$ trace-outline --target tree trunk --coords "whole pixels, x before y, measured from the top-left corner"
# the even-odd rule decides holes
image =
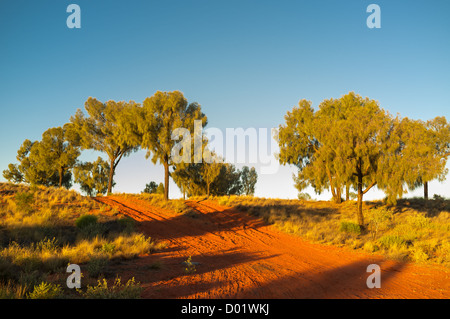
[[[207,183],[207,195],[209,198],[210,192],[210,183]]]
[[[335,194],[336,192],[336,197],[335,202],[339,204],[342,203],[341,190],[339,187],[336,187]]]
[[[363,183],[362,178],[363,178],[362,174],[359,170],[358,175],[357,189],[358,193],[357,198],[358,199],[357,212],[358,223],[362,230],[363,228],[364,230],[364,219],[362,210],[363,190],[362,191]]]
[[[350,186],[348,183],[346,186],[346,196],[345,200],[348,201],[349,201],[350,197],[350,193],[349,195],[350,190]]]
[[[63,177],[64,173],[64,169],[62,168],[60,168],[59,173],[59,186],[61,189],[62,185]]]
[[[330,190],[332,194],[333,201],[336,202],[337,202],[337,196],[336,191],[333,185],[333,182],[331,174],[328,167],[326,167],[326,169],[327,175],[329,180]]]
[[[166,158],[164,163],[165,175],[165,179],[164,196],[165,200],[168,200],[169,198],[169,169],[168,158]]]
[[[428,182],[424,182],[424,199],[427,200],[428,200]]]
[[[110,159],[110,170],[109,174],[108,187],[107,194],[110,195],[108,194],[112,193],[112,188],[114,172],[114,164],[115,160],[114,159]]]

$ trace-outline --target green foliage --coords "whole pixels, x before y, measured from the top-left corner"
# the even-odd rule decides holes
[[[27,296],[31,299],[52,299],[61,298],[62,294],[62,289],[60,285],[58,285],[51,283],[43,282],[39,285],[34,287],[33,291]]]
[[[137,283],[134,278],[128,280],[125,285],[122,284],[120,278],[116,278],[112,286],[108,286],[107,279],[99,280],[97,286],[92,286],[88,285],[86,291],[80,293],[84,298],[93,299],[139,299],[142,292],[142,288],[139,283]]]
[[[75,224],[79,229],[84,229],[93,225],[96,225],[98,220],[98,217],[94,215],[90,215],[86,214],[87,215],[80,216],[80,217],[76,219]]]
[[[121,218],[117,221],[120,226],[122,231],[125,233],[129,234],[133,232],[135,229],[135,220],[132,218],[127,216],[122,218]]]
[[[219,169],[218,175],[214,176],[217,172],[217,171],[212,175],[207,176],[209,168],[204,169],[205,165],[212,165],[203,163],[193,164],[176,168],[172,175],[175,182],[189,197],[194,196],[208,195],[208,186],[207,181],[210,182],[209,191],[209,195],[217,196],[228,195],[238,195],[244,193],[244,187],[242,179],[242,171],[238,170],[233,164],[229,163],[218,162],[214,164],[215,168]],[[257,176],[249,173],[254,176],[246,180],[247,186],[247,191],[254,191],[254,184]]]
[[[10,164],[7,170],[3,171],[3,176],[8,180],[14,182],[26,182],[36,185],[55,186],[71,188],[71,170],[75,164],[77,159],[80,154],[79,148],[75,145],[64,128],[58,127],[49,129],[43,133],[41,141],[32,142],[28,139],[24,141],[18,152],[17,158],[19,165]]]
[[[105,273],[109,264],[109,260],[106,258],[98,257],[100,258],[93,258],[88,261],[87,266],[88,275],[94,278],[97,278]]]
[[[85,108],[88,114],[87,118],[79,108],[75,115],[70,118],[70,123],[66,124],[65,126],[71,139],[75,145],[79,145],[83,149],[91,149],[106,153],[110,161],[110,173],[108,179],[107,193],[112,192],[113,182],[113,177],[117,166],[123,156],[127,156],[138,149],[139,139],[136,129],[136,121],[135,119],[136,109],[140,106],[133,101],[127,102],[122,101],[120,102],[110,101],[103,103],[94,98],[90,97],[85,103]]]
[[[400,247],[406,245],[406,243],[405,239],[397,235],[385,235],[380,238],[377,241],[380,246],[386,249],[387,249],[391,248],[395,246]]]
[[[392,217],[392,212],[387,209],[383,207],[381,208],[374,209],[369,212],[369,230],[372,234],[372,237],[374,241],[377,237],[379,232],[387,229],[391,221]]]
[[[80,184],[80,189],[84,192],[89,196],[95,196],[99,194],[106,194],[108,188],[108,184],[110,173],[110,165],[106,162],[99,156],[96,161],[92,163],[89,162],[81,163],[75,166],[73,171],[75,184],[76,183]],[[115,183],[113,182],[112,186],[114,187]]]
[[[24,176],[22,172],[19,169],[17,165],[18,164],[9,164],[7,169],[3,171],[3,177],[8,181],[15,183],[20,183],[20,182],[24,181]]]
[[[216,180],[220,173],[222,165],[222,159],[218,159],[215,155],[210,163],[207,162],[203,163],[201,171],[202,178],[204,181],[206,185],[206,195],[209,196],[210,194],[210,187],[212,183]]]
[[[419,180],[426,181],[446,174],[445,163],[450,140],[449,127],[444,118],[438,118],[426,124],[419,121],[395,118],[382,109],[377,102],[351,92],[338,99],[329,99],[321,102],[317,111],[313,109],[310,101],[300,100],[299,105],[285,115],[285,124],[279,126],[278,142],[280,147],[279,160],[281,164],[294,164],[298,169],[298,175],[294,178],[296,187],[301,191],[310,185],[318,194],[329,188],[335,201],[341,203],[342,188],[350,186],[357,190],[358,206],[357,215],[360,226],[365,227],[362,206],[363,195],[375,185],[386,193],[390,202],[395,203],[396,198],[401,197],[406,190],[406,184],[411,186]]]
[[[152,181],[148,184],[146,184],[146,186],[143,192],[141,193],[152,194],[157,194],[164,195],[164,184],[162,183],[157,184],[156,182]]]
[[[195,272],[196,272],[196,267],[192,260],[191,256],[190,255],[184,263],[185,265],[186,266],[184,270],[186,274],[191,274]]]
[[[102,252],[108,255],[112,255],[114,252],[116,248],[115,244],[113,243],[107,242],[102,245],[101,250]]]
[[[250,170],[248,166],[244,166],[241,171],[242,195],[243,194],[248,196],[253,195],[254,195],[255,191],[255,184],[256,186],[258,176],[255,168],[253,166]]]
[[[164,195],[165,193],[165,189],[163,183],[160,183],[157,188],[155,193],[160,195]]]
[[[298,194],[298,199],[301,200],[311,200],[311,196],[308,193],[300,192]]]
[[[355,223],[351,222],[342,221],[339,229],[342,232],[344,232],[358,235],[361,234],[361,229],[359,225]]]
[[[59,247],[58,239],[54,237],[52,239],[46,238],[40,241],[36,244],[36,249],[42,252],[45,251],[51,253],[55,253]]]
[[[32,206],[34,203],[34,196],[32,193],[28,192],[19,192],[15,194],[14,199],[17,209],[25,213],[28,213],[32,211]]]
[[[156,193],[158,186],[158,184],[156,182],[152,181],[148,184],[146,184],[146,186],[144,190],[143,189],[143,193],[152,194]]]

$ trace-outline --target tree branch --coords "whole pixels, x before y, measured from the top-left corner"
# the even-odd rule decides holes
[[[377,182],[375,181],[373,181],[372,184],[369,185],[362,193],[363,195],[368,192],[371,188],[377,184]]]

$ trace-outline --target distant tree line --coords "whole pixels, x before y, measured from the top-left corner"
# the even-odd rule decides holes
[[[169,199],[169,177],[171,176],[184,194],[189,196],[204,194],[208,195],[231,194],[254,194],[257,175],[255,169],[246,167],[239,171],[230,163],[174,163],[171,152],[180,141],[172,138],[173,131],[177,128],[185,128],[190,131],[194,140],[194,123],[199,120],[202,130],[207,124],[207,118],[197,102],[189,103],[180,91],[166,92],[157,91],[154,95],[145,99],[142,105],[133,101],[111,101],[103,102],[91,97],[85,103],[86,116],[79,108],[69,121],[61,127],[47,129],[43,134],[41,141],[25,140],[17,153],[18,164],[9,164],[8,169],[3,171],[4,178],[15,183],[23,182],[37,185],[56,186],[70,188],[73,181],[79,184],[82,191],[91,196],[110,193],[115,184],[114,177],[116,169],[122,158],[128,156],[139,149],[147,150],[146,158],[150,158],[154,164],[159,163],[164,167],[164,184],[161,188],[150,183],[146,185],[145,192],[153,193],[162,190],[165,198]],[[79,162],[78,158],[83,150],[93,150],[105,153],[109,161],[105,161],[100,157],[94,162]],[[208,152],[207,140],[202,136],[203,149]],[[188,181],[188,177],[196,178]]]

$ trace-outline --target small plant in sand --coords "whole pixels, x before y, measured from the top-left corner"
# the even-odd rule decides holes
[[[192,259],[190,255],[184,263],[185,265],[186,266],[184,270],[186,274],[191,274],[195,272],[196,272],[196,268],[194,262],[193,264]]]

